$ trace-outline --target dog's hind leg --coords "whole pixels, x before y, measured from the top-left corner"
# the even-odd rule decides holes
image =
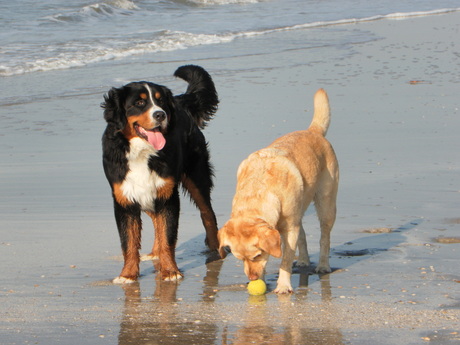
[[[212,208],[211,201],[210,191],[212,187],[212,181],[194,180],[188,176],[184,175],[182,182],[183,187],[187,190],[191,198],[199,209],[203,225],[206,231],[206,239],[205,241],[210,250],[214,251],[219,248],[219,244],[217,234],[218,229],[215,214]],[[203,175],[200,179],[206,179]]]
[[[301,223],[299,234],[297,248],[298,246],[299,254],[298,259],[296,265],[299,267],[303,267],[308,266],[310,265],[310,261],[307,246],[306,235],[302,224]]]
[[[336,207],[337,185],[337,179],[330,179],[330,174],[325,182],[315,196],[315,205],[321,229],[320,248],[320,253],[319,262],[315,272],[320,273],[328,273],[332,271],[329,264],[330,242],[330,234],[336,218]]]

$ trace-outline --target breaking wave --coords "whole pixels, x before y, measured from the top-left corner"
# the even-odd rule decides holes
[[[399,13],[387,14],[358,19],[354,18],[331,21],[322,21],[277,28],[233,33],[207,34],[198,34],[180,31],[162,30],[143,38],[127,36],[121,39],[104,40],[70,41],[63,45],[49,46],[44,49],[38,49],[41,47],[10,47],[4,48],[6,53],[14,51],[16,58],[7,60],[0,64],[0,76],[9,76],[40,71],[46,71],[79,67],[100,62],[140,55],[171,51],[205,45],[224,44],[236,39],[247,38],[292,30],[303,30],[311,28],[362,23],[386,19],[402,19],[448,13],[460,11],[460,7],[452,9],[444,9],[422,12]],[[113,0],[93,5],[85,6],[82,11],[91,11],[105,15],[110,14],[109,8],[124,11],[136,10],[136,6],[132,1],[124,0]],[[192,0],[200,2],[212,1],[219,2],[219,0]],[[78,17],[75,11],[73,20]],[[221,0],[227,2],[238,0]],[[64,16],[55,18],[63,20]],[[21,49],[25,51],[21,55]]]

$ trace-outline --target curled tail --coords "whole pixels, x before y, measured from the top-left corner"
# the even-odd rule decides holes
[[[189,65],[179,67],[175,72],[173,76],[183,79],[189,84],[185,93],[176,97],[177,100],[188,110],[198,126],[203,129],[209,120],[211,120],[217,110],[219,101],[216,89],[211,77],[207,71],[199,66]]]
[[[313,130],[325,136],[327,132],[330,122],[330,109],[328,97],[326,91],[323,89],[319,89],[314,96],[314,113],[312,121],[310,125],[309,129]]]

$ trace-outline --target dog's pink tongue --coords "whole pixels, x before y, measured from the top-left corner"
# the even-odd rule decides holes
[[[159,130],[160,129],[155,129],[151,131],[146,131],[146,134],[148,138],[148,142],[157,150],[160,150],[165,146],[166,142],[165,138]]]

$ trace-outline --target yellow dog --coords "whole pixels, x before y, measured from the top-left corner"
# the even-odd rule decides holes
[[[229,247],[236,258],[244,261],[244,271],[250,280],[263,278],[266,264],[270,255],[282,258],[277,284],[276,293],[293,293],[290,278],[297,245],[299,249],[298,265],[310,265],[305,234],[302,224],[302,218],[310,203],[314,201],[321,229],[320,250],[320,257],[316,272],[321,273],[332,272],[329,265],[330,233],[336,219],[336,200],[339,177],[338,163],[332,146],[325,138],[330,121],[330,109],[327,94],[323,89],[319,89],[314,96],[314,115],[311,124],[307,130],[293,132],[275,140],[271,145],[252,154],[239,165],[236,192],[233,200],[231,218],[218,233],[220,252],[223,259],[226,255],[225,247]]]

